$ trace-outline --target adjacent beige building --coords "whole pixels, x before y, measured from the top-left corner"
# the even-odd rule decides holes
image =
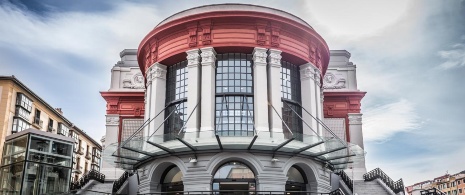
[[[29,128],[33,128],[41,131],[45,131],[60,135],[67,136],[74,138],[75,142],[73,157],[73,168],[71,181],[75,181],[90,170],[94,169],[99,171],[101,164],[101,156],[102,146],[83,131],[63,116],[61,109],[53,107],[46,102],[20,81],[13,76],[0,76],[0,148],[3,148],[4,141],[6,136],[16,133]]]

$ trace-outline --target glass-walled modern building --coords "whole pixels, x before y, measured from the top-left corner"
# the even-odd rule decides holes
[[[3,157],[1,165],[0,180],[0,190],[1,194],[12,195],[61,194],[69,191],[71,173],[73,156],[72,157],[74,140],[71,138],[41,131],[33,129],[27,129],[17,133],[6,137],[6,141],[3,150]]]

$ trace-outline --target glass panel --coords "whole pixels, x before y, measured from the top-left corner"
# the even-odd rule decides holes
[[[0,177],[0,192],[1,194],[12,195],[20,194],[21,185],[23,172],[23,163],[17,163],[15,164],[9,165],[1,168]]]
[[[27,166],[23,188],[23,194],[50,194],[68,192],[69,186],[69,182],[71,170],[70,168],[58,167],[47,165],[35,163],[26,163],[26,168]]]
[[[17,96],[16,105],[18,105],[24,108],[28,111],[31,112],[32,108],[32,102],[28,97],[21,93],[18,93]]]
[[[183,175],[179,168],[177,167],[173,167],[167,172],[163,181],[163,183],[168,183],[181,182],[182,180]]]
[[[230,162],[221,166],[217,171],[214,176],[214,179],[253,179],[256,177],[255,176],[252,170],[251,170],[245,165],[239,162]]]
[[[302,108],[297,105],[301,103],[301,89],[300,72],[298,66],[297,66],[285,61],[281,61],[281,83],[282,81],[281,87],[282,97],[284,101],[282,109],[283,129],[285,134],[289,139],[291,136],[289,130],[294,133],[302,133],[302,122],[298,115],[302,116]]]
[[[69,144],[62,143],[54,141],[53,140],[52,149],[52,153],[55,154],[66,156],[71,156],[73,146]]]
[[[31,141],[30,146],[31,151],[32,151],[36,150],[34,151],[49,152],[50,150],[50,140],[44,139],[45,138],[33,137],[35,136],[31,137]]]
[[[165,121],[164,126],[165,124],[165,130],[164,132],[166,136],[165,135],[165,140],[171,140],[175,139],[178,134],[183,126],[184,126],[186,122],[188,117],[187,112],[187,102],[179,102],[181,103],[174,104],[168,107],[165,112],[165,116],[170,118]],[[159,131],[161,130],[156,130]]]
[[[243,96],[221,96],[216,98],[216,125],[217,135],[224,136],[254,136],[253,121],[253,104],[247,102],[253,102],[253,97]]]
[[[164,137],[168,140],[171,140],[175,138],[174,135],[177,135],[187,119],[187,105],[185,101],[181,101],[174,103],[172,101],[180,100],[186,97],[188,82],[187,76],[188,72],[187,65],[187,61],[183,61],[170,66],[169,66],[167,70],[167,74],[166,105],[169,106],[165,111],[165,118],[169,116],[169,117],[164,124],[164,134],[173,134],[172,138],[171,136]]]

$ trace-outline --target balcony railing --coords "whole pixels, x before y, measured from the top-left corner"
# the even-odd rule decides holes
[[[41,118],[34,118],[33,123],[33,125],[35,125],[39,127],[40,128],[44,127],[43,126],[43,121],[39,119]]]
[[[396,194],[404,191],[404,186],[402,178],[395,182],[386,174],[379,168],[377,168],[363,175],[364,180],[367,181],[371,181],[376,179],[380,179]]]
[[[351,178],[342,170],[339,171],[335,173],[340,176],[342,180],[351,191],[352,193],[353,191],[353,182]]]
[[[95,170],[92,170],[82,176],[79,180],[70,184],[70,189],[71,191],[80,189],[81,188],[87,184],[90,180],[95,180],[101,183],[104,183],[105,179],[105,175]]]
[[[56,132],[56,129],[52,128],[54,127],[48,126],[47,131],[48,132],[53,132],[51,133]]]
[[[423,195],[447,195],[447,194],[435,188],[431,188],[433,189],[424,190],[420,191],[420,194]]]
[[[120,189],[127,179],[133,175],[135,174],[132,172],[125,171],[120,178],[113,183],[113,185],[112,192],[115,193]]]

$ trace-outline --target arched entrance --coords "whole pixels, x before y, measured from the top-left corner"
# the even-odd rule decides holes
[[[234,190],[255,191],[256,187],[255,174],[249,167],[242,163],[236,161],[232,161],[224,164],[217,170],[213,178],[212,185],[212,189],[215,191],[229,191]],[[234,193],[223,192],[220,194],[236,194]]]
[[[285,194],[299,194],[297,193],[292,193],[294,190],[294,192],[301,191],[307,191],[306,186],[308,183],[306,176],[303,170],[299,167],[294,165],[288,171],[287,175],[288,179],[286,183],[285,189],[287,193]]]
[[[183,175],[179,168],[177,166],[173,165],[166,169],[162,176],[162,178],[160,181],[162,188],[162,192],[172,192],[174,193],[167,193],[170,194],[176,194],[175,192],[184,191],[184,187],[182,179]]]

